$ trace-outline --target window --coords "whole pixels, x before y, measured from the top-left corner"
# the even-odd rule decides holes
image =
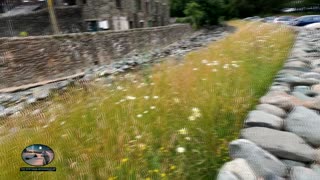
[[[136,11],[141,11],[141,0],[135,0],[135,3]]]
[[[149,14],[149,2],[145,2],[145,10],[146,14]]]
[[[122,8],[122,4],[121,0],[116,0],[116,7],[118,8]]]

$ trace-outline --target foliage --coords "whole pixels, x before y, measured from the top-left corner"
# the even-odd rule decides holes
[[[167,60],[160,64],[156,64],[151,69],[115,76],[113,84],[96,84],[72,87],[66,92],[49,101],[34,105],[24,112],[7,120],[0,121],[1,125],[0,138],[0,157],[1,179],[133,179],[168,179],[172,180],[195,179],[215,179],[217,171],[228,159],[228,143],[238,137],[244,119],[248,111],[254,107],[260,97],[266,92],[276,73],[282,66],[294,41],[294,32],[286,27],[276,25],[236,21],[230,23],[238,28],[237,32],[224,39],[198,51],[188,54],[183,61]],[[55,158],[49,167],[57,167],[57,172],[51,172],[42,173],[36,172],[20,173],[18,168],[28,166],[22,161],[20,156],[23,149],[33,143],[46,144],[54,150]],[[35,111],[44,108],[40,113]]]
[[[199,4],[195,2],[190,2],[192,3],[188,3],[186,9],[185,8],[184,12],[189,18],[190,16],[191,21],[195,28],[198,28],[202,23],[200,22],[204,20],[203,19],[205,15],[204,11],[202,10],[200,5]]]
[[[19,33],[19,36],[22,37],[26,37],[30,34],[27,33],[29,32],[23,31]]]

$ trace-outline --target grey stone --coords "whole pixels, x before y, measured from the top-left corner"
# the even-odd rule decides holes
[[[286,116],[286,112],[282,109],[276,106],[268,104],[261,104],[257,106],[256,109],[259,110],[264,111],[271,114],[275,115],[279,117],[283,117],[282,118]]]
[[[291,90],[289,87],[281,85],[275,85],[270,87],[270,91],[279,91],[290,92]]]
[[[308,168],[297,166],[299,167],[293,167],[291,170],[289,178],[292,180],[319,180],[320,178],[320,174],[319,174]]]
[[[237,158],[232,161],[228,162],[222,167],[220,171],[224,172],[226,171],[231,172],[241,179],[250,180],[255,180],[256,178],[256,177],[253,171],[249,165],[248,164],[246,160],[241,158]]]
[[[318,79],[319,81],[320,77],[320,73],[312,72],[308,72],[303,74],[299,77],[304,78],[311,78]]]
[[[236,177],[232,172],[226,171],[220,171],[218,175],[217,180],[242,180],[238,178],[237,179],[237,175]]]
[[[25,103],[20,103],[14,106],[10,107],[9,107],[4,110],[4,112],[6,116],[15,114],[16,113],[24,109],[25,105]]]
[[[37,99],[31,96],[27,98],[26,103],[29,104],[34,104],[37,100]]]
[[[42,87],[38,87],[31,90],[33,90],[33,97],[37,99],[38,100],[42,100],[48,98],[50,94],[50,90],[49,86],[40,86]]]
[[[320,164],[312,164],[310,167],[311,169],[319,174],[320,174]]]
[[[5,103],[9,101],[13,98],[11,94],[3,93],[1,94],[0,95],[0,104]]]
[[[285,165],[279,160],[277,158],[254,143],[248,140],[244,139],[237,139],[239,140],[232,141],[229,146],[229,153],[230,155],[233,159],[238,158],[242,158],[246,160],[250,166],[254,171],[256,175],[260,177],[264,177],[270,174],[274,174],[278,176],[284,177],[287,173],[287,169]]]
[[[293,96],[286,93],[287,92],[275,91],[271,91],[268,93],[260,99],[260,102],[263,104],[271,104],[287,110],[289,110],[294,106],[303,104],[303,101]]]
[[[295,86],[293,91],[295,92],[299,92],[304,94],[309,91],[310,91],[310,87],[308,86]]]
[[[293,110],[288,116],[285,120],[285,122],[284,129],[287,131],[292,132],[298,135],[304,139],[307,142],[315,146],[320,146],[320,118],[319,114],[314,111],[307,108],[300,106],[296,106]]]
[[[255,110],[250,112],[245,122],[245,126],[248,127],[252,127],[256,126],[263,127],[267,127],[277,129],[282,129],[283,127],[283,119],[282,119],[279,117],[272,114],[267,113],[263,111],[257,110]]]
[[[307,167],[305,166],[307,165],[301,162],[291,160],[283,159],[284,160],[280,160],[290,168],[294,167],[295,166]]]
[[[297,161],[306,162],[313,162],[316,158],[316,150],[307,144],[302,138],[295,134],[288,132],[280,131],[272,129],[261,127],[252,127],[254,128],[249,128],[241,130],[241,137],[249,140],[255,143],[276,156],[280,158],[288,159]]]
[[[0,112],[5,110],[5,107],[1,105],[0,106]]]
[[[319,82],[319,80],[312,78],[308,78],[306,79],[294,76],[288,76],[290,77],[280,78],[279,78],[274,81],[280,82],[284,82],[288,83],[292,85],[311,85],[318,84]]]
[[[291,93],[291,94],[301,100],[305,101],[309,101],[313,100],[313,98],[305,95],[306,94],[304,94],[300,92],[295,91]]]

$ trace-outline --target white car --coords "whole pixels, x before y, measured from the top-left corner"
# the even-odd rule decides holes
[[[290,22],[291,21],[295,18],[291,16],[280,16],[282,17],[275,18],[273,22],[279,24],[287,24],[287,26]]]
[[[320,23],[314,23],[310,24],[303,27],[310,29],[315,29],[320,30]]]

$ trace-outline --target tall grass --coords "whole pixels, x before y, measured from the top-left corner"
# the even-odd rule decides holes
[[[183,61],[169,60],[137,72],[118,76],[113,84],[94,84],[87,88],[73,86],[68,92],[55,97],[50,101],[31,108],[19,117],[10,119],[2,122],[0,144],[0,179],[158,179],[215,179],[217,171],[222,164],[229,160],[227,148],[229,142],[237,137],[247,112],[254,107],[259,97],[265,93],[275,74],[281,67],[294,41],[294,34],[291,29],[275,25],[234,21],[229,23],[238,28],[237,32],[220,41],[198,51],[188,54]],[[19,172],[19,168],[27,165],[21,160],[20,153],[26,146],[36,143],[48,145],[55,151],[55,159],[49,166],[57,167],[57,172]],[[32,115],[32,111],[44,105],[48,106],[39,114]]]

